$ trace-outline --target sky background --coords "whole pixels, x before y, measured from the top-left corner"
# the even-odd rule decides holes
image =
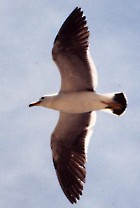
[[[139,120],[140,116],[140,112],[139,108],[140,104],[140,28],[140,4],[139,0],[119,0],[115,1],[109,0],[79,0],[73,1],[30,0],[6,0],[0,2],[0,207],[7,208],[46,208],[51,207],[55,208],[59,207],[94,208],[138,208],[140,203],[140,125]],[[98,71],[99,81],[97,91],[101,93],[120,91],[124,91],[128,99],[128,108],[125,114],[121,117],[114,116],[103,112],[97,112],[97,119],[93,134],[90,143],[88,151],[87,177],[82,198],[76,205],[71,205],[64,195],[60,188],[52,162],[52,158],[50,146],[50,137],[58,119],[58,112],[43,108],[28,108],[29,103],[39,98],[43,95],[58,92],[60,85],[60,75],[51,57],[51,51],[54,39],[61,25],[67,17],[76,6],[81,6],[87,18],[90,32],[90,50]]]

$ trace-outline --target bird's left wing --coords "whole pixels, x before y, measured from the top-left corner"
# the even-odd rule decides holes
[[[63,24],[58,33],[55,39],[54,44],[52,51],[53,58],[59,69],[61,76],[61,87],[60,91],[62,92],[83,91],[94,91],[96,87],[97,83],[97,76],[96,69],[92,60],[88,49],[89,47],[89,33],[87,25],[86,18],[83,14],[83,12],[80,7],[79,9],[78,6],[68,17]]]
[[[52,135],[51,141],[51,145],[54,165],[56,170],[57,176],[62,189],[67,197],[71,203],[76,203],[77,199],[78,201],[82,192],[83,188],[83,184],[85,181],[86,172],[85,168],[86,156],[86,148],[88,141],[89,138],[92,132],[92,128],[94,124],[96,119],[95,112],[90,113],[76,114],[60,113],[60,117],[56,127]]]

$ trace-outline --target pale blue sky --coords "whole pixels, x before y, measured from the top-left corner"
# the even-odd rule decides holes
[[[28,1],[10,0],[6,0],[0,2],[0,95],[1,99],[0,106],[0,207],[7,208],[44,208],[51,207],[55,208],[59,207],[96,208],[138,208],[140,203],[140,138],[139,140],[140,128],[139,120],[140,114],[139,106],[140,98],[140,71],[139,67],[140,63],[140,5],[139,1],[121,0],[114,1],[110,0],[70,1],[32,0]],[[50,145],[50,137],[58,118],[58,113],[52,110],[40,108],[28,108],[28,104],[45,94],[53,93],[59,91],[60,81],[60,76],[56,67],[51,58],[51,51],[54,39],[62,23],[69,14],[76,6],[81,6],[87,18],[89,29],[91,33],[90,40],[90,50],[98,71],[99,82],[97,91],[101,93],[120,91],[124,91],[128,98],[128,108],[126,112],[122,117],[118,117],[102,112],[97,112],[97,120],[92,137],[90,142],[88,154],[87,177],[83,195],[80,201],[75,205],[71,205],[62,192],[57,180],[52,161]]]

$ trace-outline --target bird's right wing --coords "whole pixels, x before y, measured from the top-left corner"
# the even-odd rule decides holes
[[[88,140],[92,132],[92,128],[94,124],[96,119],[95,112],[90,112],[92,113],[72,114],[64,113],[60,113],[60,117],[56,127],[52,135],[51,141],[51,145],[54,165],[56,170],[57,176],[62,189],[67,197],[71,203],[76,203],[77,199],[78,201],[82,192],[83,188],[83,184],[85,181],[86,172],[85,168],[86,156],[86,150],[88,142]]]

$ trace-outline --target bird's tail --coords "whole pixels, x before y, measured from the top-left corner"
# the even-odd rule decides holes
[[[112,98],[112,101],[108,103],[108,107],[107,105],[106,110],[109,110],[107,109],[111,110],[112,113],[118,115],[118,116],[124,113],[125,110],[127,106],[127,102],[126,97],[124,94],[125,93],[120,92],[122,93],[115,93]]]

